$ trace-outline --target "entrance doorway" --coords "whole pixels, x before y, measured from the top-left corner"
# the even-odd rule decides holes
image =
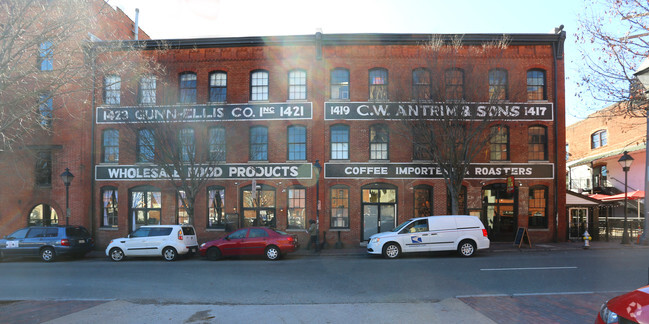
[[[397,193],[396,187],[385,184],[373,184],[363,187],[362,190],[362,240],[367,241],[371,235],[381,232],[392,230],[396,225],[397,205],[396,201]]]
[[[276,204],[275,188],[265,185],[258,185],[254,193],[251,186],[249,186],[242,188],[242,207],[243,215],[241,227],[260,226],[276,227]]]
[[[584,232],[588,229],[589,221],[588,208],[569,208],[570,221],[569,226],[569,239],[581,239]]]
[[[509,241],[514,239],[514,235],[517,228],[517,192],[516,188],[509,194],[506,189],[506,184],[502,183],[498,183],[483,187],[482,195],[483,199],[483,211],[482,220],[487,229],[489,235],[489,239],[493,241]]]

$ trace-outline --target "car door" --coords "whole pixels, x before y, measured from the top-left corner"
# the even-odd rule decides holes
[[[144,256],[152,254],[151,247],[147,245],[148,237],[151,228],[145,227],[140,227],[132,233],[130,235],[125,241],[124,246],[126,250],[125,253],[131,256]]]
[[[46,244],[45,235],[46,237],[46,228],[31,228],[26,237],[19,242],[20,247],[18,251],[20,255],[39,255],[40,247]]]
[[[149,231],[148,236],[144,242],[144,246],[149,247],[143,251],[147,255],[160,255],[162,252],[162,248],[167,245],[165,243],[170,237],[174,228],[170,227],[152,227]]]
[[[17,255],[21,254],[21,242],[23,242],[29,232],[30,228],[23,228],[7,236],[2,247],[2,253],[8,256],[13,255]]]
[[[457,226],[454,217],[439,216],[437,217],[433,216],[428,218],[429,222],[430,244],[427,244],[427,251],[439,251],[454,250],[456,246],[454,246],[457,235]]]
[[[416,252],[427,251],[427,247],[426,245],[430,243],[430,236],[428,223],[427,219],[414,220],[414,221],[407,225],[401,230],[400,230],[398,235],[400,244],[403,252]]]
[[[249,232],[248,237],[242,240],[241,247],[241,253],[245,255],[264,255],[265,249],[267,242],[269,236],[265,229],[261,228],[250,228]]]
[[[219,246],[223,256],[234,255],[241,255],[241,245],[242,241],[246,238],[248,233],[248,228],[243,228],[245,229],[240,229],[230,234],[224,238],[223,242]]]

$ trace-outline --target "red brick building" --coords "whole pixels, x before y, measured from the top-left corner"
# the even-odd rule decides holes
[[[444,180],[431,162],[417,155],[413,141],[402,135],[400,116],[419,114],[430,116],[439,113],[440,105],[416,105],[417,91],[431,91],[436,81],[458,96],[464,110],[475,117],[488,106],[494,89],[504,91],[497,109],[507,111],[509,118],[493,125],[499,135],[472,164],[463,184],[460,212],[480,216],[494,241],[512,241],[517,227],[528,227],[533,242],[566,240],[565,189],[562,179],[565,168],[564,31],[556,34],[508,34],[509,44],[499,55],[481,55],[474,51],[502,35],[471,34],[461,36],[461,60],[451,55],[436,58],[441,70],[430,69],[431,56],[425,54],[432,35],[390,34],[359,34],[197,39],[136,42],[140,49],[164,68],[164,72],[141,75],[115,75],[108,72],[97,77],[96,99],[89,151],[94,153],[92,167],[81,172],[87,180],[73,184],[87,195],[77,203],[90,205],[90,215],[75,218],[93,229],[100,247],[144,224],[193,223],[202,242],[224,235],[230,228],[261,224],[299,234],[305,243],[307,220],[317,219],[328,243],[360,244],[375,232],[388,230],[413,216],[449,214],[448,195]],[[163,148],[148,141],[160,126],[183,122],[178,135],[186,145],[182,152],[187,159],[201,154],[216,163],[203,165],[211,177],[196,197],[193,218],[189,216],[176,188],[152,160]],[[449,42],[458,35],[442,35],[440,39]],[[513,177],[508,189],[507,176]]]

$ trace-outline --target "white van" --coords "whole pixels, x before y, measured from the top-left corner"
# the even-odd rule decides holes
[[[106,249],[105,253],[112,261],[121,261],[124,257],[133,256],[161,256],[168,261],[174,261],[180,255],[191,253],[196,253],[198,250],[198,242],[194,227],[190,225],[147,225],[139,228],[125,238],[121,238],[113,239]]]
[[[381,254],[386,258],[394,259],[400,256],[402,252],[452,251],[457,250],[462,256],[469,257],[475,254],[477,250],[489,248],[490,242],[487,236],[487,231],[478,217],[465,215],[449,215],[445,216],[433,216],[414,218],[405,222],[388,232],[378,233],[371,236],[367,248],[368,254]]]

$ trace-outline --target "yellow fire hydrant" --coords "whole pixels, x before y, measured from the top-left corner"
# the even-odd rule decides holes
[[[592,238],[588,232],[587,230],[583,233],[584,245],[583,249],[588,249],[590,246],[590,240],[592,240]]]

